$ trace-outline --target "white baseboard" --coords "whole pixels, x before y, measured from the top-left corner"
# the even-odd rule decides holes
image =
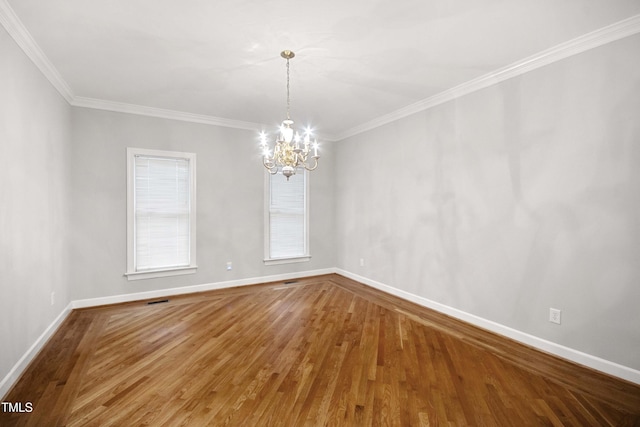
[[[341,269],[336,268],[335,273],[417,304],[445,314],[479,327],[501,335],[546,352],[599,371],[640,385],[640,371],[555,343],[546,340],[480,317],[454,308],[364,277]]]
[[[314,270],[274,275],[210,283],[205,284],[173,288],[162,289],[151,291],[95,298],[72,301],[72,308],[84,308],[142,300],[154,298],[193,293],[249,285],[279,281],[335,273],[335,268]]]
[[[71,301],[67,306],[49,326],[0,382],[0,397],[5,396],[27,367],[73,309],[120,303],[174,295],[193,293],[211,290],[250,285],[298,278],[315,276],[335,273],[334,268],[315,270],[243,279],[191,286],[120,295]]]
[[[70,302],[39,337],[8,373],[0,382],[0,397],[4,397],[22,374],[29,364],[32,361],[48,340],[56,331],[72,310],[72,305]]]
[[[451,316],[487,330],[507,337],[541,350],[610,375],[635,383],[640,385],[640,371],[624,366],[545,340],[451,307],[338,268],[314,270],[219,282],[190,286],[80,300],[70,302],[0,382],[0,396],[5,396],[33,359],[73,309],[128,302],[139,300],[242,286],[336,273],[406,300]]]

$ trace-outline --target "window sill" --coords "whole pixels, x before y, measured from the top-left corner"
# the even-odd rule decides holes
[[[197,271],[197,266],[188,266],[190,267],[185,267],[162,270],[151,270],[135,272],[130,272],[124,273],[128,280],[137,280],[155,278],[174,276],[180,275],[193,274]]]
[[[283,258],[265,259],[264,262],[265,265],[274,265],[294,263],[302,262],[306,262],[310,260],[312,256],[308,255],[306,256],[286,258]]]

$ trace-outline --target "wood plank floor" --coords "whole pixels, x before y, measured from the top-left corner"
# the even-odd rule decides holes
[[[0,413],[0,425],[59,426],[192,426],[213,425],[248,426],[359,425],[436,426],[440,425],[509,426],[546,425],[589,426],[640,426],[640,387],[567,362],[336,275],[302,279],[290,284],[274,283],[172,297],[168,303],[150,305],[138,302],[73,311],[3,401],[33,403],[33,413]]]

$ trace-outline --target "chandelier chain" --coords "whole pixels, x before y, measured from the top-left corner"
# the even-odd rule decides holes
[[[286,59],[287,80],[287,119],[290,119],[290,75],[289,58]]]

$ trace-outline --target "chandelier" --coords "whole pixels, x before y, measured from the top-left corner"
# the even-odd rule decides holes
[[[271,152],[267,140],[268,136],[264,131],[260,134],[262,153],[263,151],[263,164],[270,174],[277,174],[279,170],[289,180],[290,176],[294,175],[299,167],[311,171],[317,168],[319,156],[317,139],[311,142],[311,130],[308,128],[303,131],[303,136],[301,137],[299,132],[295,132],[292,126],[294,122],[290,117],[290,70],[289,61],[295,56],[294,52],[288,50],[281,52],[281,56],[286,59],[287,81],[287,113],[286,118],[282,123],[279,130],[279,135],[275,141],[273,152]],[[313,156],[310,155],[313,148]],[[314,164],[310,164],[312,158]]]

